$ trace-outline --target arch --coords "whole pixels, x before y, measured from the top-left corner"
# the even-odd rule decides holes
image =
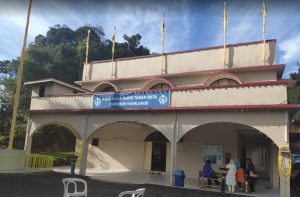
[[[141,89],[142,90],[150,90],[151,88],[152,87],[159,84],[166,84],[170,86],[171,88],[174,87],[175,87],[171,82],[165,79],[161,78],[155,78],[153,79],[152,79],[144,83]]]
[[[239,84],[241,84],[242,83],[240,79],[235,75],[231,73],[221,72],[217,72],[219,73],[214,73],[213,76],[209,76],[207,80],[203,83],[203,85],[208,86],[212,85],[214,82],[222,79],[229,79],[234,81],[238,83]]]
[[[116,85],[110,82],[103,82],[97,85],[96,86],[93,90],[93,92],[119,92],[121,89]],[[110,91],[105,91],[105,89],[110,89],[108,88],[112,88],[112,91],[108,90]]]
[[[176,141],[176,143],[180,142],[180,141],[184,135],[196,128],[204,125],[216,123],[231,123],[236,124],[243,125],[258,131],[258,132],[263,134],[268,138],[278,147],[280,147],[287,144],[283,141],[284,136],[283,132],[284,128],[283,128],[280,126],[275,126],[268,128],[264,126],[256,125],[250,125],[246,123],[235,121],[213,121],[209,122],[203,123],[199,125],[194,125],[190,127],[188,128],[190,129],[184,128],[186,129],[182,130]],[[279,130],[276,131],[282,131],[282,132],[275,133],[277,128]],[[283,137],[278,137],[281,135]]]
[[[163,132],[159,131],[154,127],[150,125],[144,123],[133,121],[115,121],[106,124],[99,127],[87,136],[87,139],[90,140],[93,135],[97,132],[98,132],[106,127],[113,125],[118,125],[129,126],[138,127],[146,129],[148,129],[149,133],[148,135],[144,137],[144,140],[150,135],[157,132],[158,133],[160,133],[166,140],[170,142],[169,136],[166,136]]]
[[[145,138],[144,142],[145,141],[160,142],[169,142],[169,141],[162,133],[158,131],[155,131],[151,133]]]
[[[99,127],[92,133],[88,137],[88,141],[89,145],[87,161],[89,167],[95,167],[103,169],[114,169],[119,171],[138,170],[150,170],[151,166],[152,150],[153,146],[158,147],[157,145],[163,146],[166,148],[165,151],[171,146],[166,143],[161,141],[144,141],[147,137],[154,133],[159,133],[159,136],[166,140],[166,142],[170,142],[169,141],[166,136],[153,127],[139,122],[133,121],[117,121],[110,123],[106,124]],[[96,145],[91,145],[93,141],[97,141]],[[170,166],[168,165],[166,160],[166,166]],[[167,152],[165,152],[166,156],[167,158]]]
[[[36,131],[46,126],[51,125],[57,125],[62,126],[68,129],[77,139],[81,139],[81,137],[78,131],[71,125],[65,122],[59,121],[51,121],[49,122],[45,122],[40,125],[34,130],[30,134],[30,138],[32,138],[32,137]]]

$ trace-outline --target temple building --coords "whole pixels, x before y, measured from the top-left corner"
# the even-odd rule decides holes
[[[279,188],[279,181],[285,184],[286,188],[280,187],[281,192],[289,194],[289,179],[281,180],[278,171],[278,151],[280,147],[289,146],[289,117],[298,110],[300,105],[287,103],[287,88],[293,85],[294,81],[281,79],[286,65],[275,63],[275,50],[276,40],[266,40],[266,57],[263,61],[262,54],[263,41],[227,45],[226,52],[226,64],[223,63],[223,46],[220,46],[136,57],[91,62],[84,64],[83,72],[81,81],[75,81],[76,86],[54,79],[49,79],[26,82],[32,89],[31,107],[27,112],[29,116],[25,148],[27,152],[31,151],[32,137],[36,130],[46,125],[57,124],[65,127],[73,133],[77,140],[77,154],[80,154],[80,173],[85,175],[86,169],[94,168],[100,171],[127,171],[162,172],[170,175],[170,185],[173,180],[172,172],[177,169],[184,170],[187,177],[198,177],[199,173],[207,159],[211,159],[213,168],[217,171],[231,158],[243,161],[247,158],[251,158],[256,167],[258,176],[266,180],[275,188]]]

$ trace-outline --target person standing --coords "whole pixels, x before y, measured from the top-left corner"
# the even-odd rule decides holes
[[[235,163],[233,159],[231,159],[229,163],[229,164],[226,165],[226,168],[229,169],[226,176],[226,184],[228,187],[229,192],[235,192],[236,180],[236,167]]]
[[[247,158],[246,161],[245,169],[245,173],[247,176],[247,180],[249,184],[250,192],[255,192],[254,185],[255,177],[251,176],[255,173],[255,167],[251,159],[249,158]]]

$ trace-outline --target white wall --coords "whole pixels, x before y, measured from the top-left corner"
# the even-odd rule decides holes
[[[144,166],[144,141],[129,141],[109,140],[105,140],[99,139],[99,147],[93,147],[89,146],[88,155],[88,167],[97,167],[102,169],[113,170],[143,170]]]
[[[223,158],[225,153],[231,153],[233,159],[237,160],[237,132],[235,127],[226,123],[222,125],[218,124],[210,124],[201,126],[191,131],[185,135],[183,139],[183,143],[178,142],[177,149],[177,160],[176,169],[180,169],[184,170],[187,176],[197,177],[200,169],[202,171],[203,166],[204,162],[203,157],[203,145],[219,145],[223,146],[223,153],[224,151]],[[218,171],[219,165],[213,165],[213,168]]]
[[[145,147],[144,151],[145,149],[144,156],[144,170],[150,171],[151,169],[152,153],[152,142],[145,142]]]
[[[223,60],[223,47],[206,50],[190,51],[179,53],[175,53],[165,54],[167,73],[177,73],[201,70],[224,69]],[[120,59],[115,61],[116,68],[115,72],[117,77],[133,77],[151,75],[161,75],[161,56],[152,56],[140,58],[132,58]],[[230,68],[264,65],[263,64],[261,56],[262,43],[252,43],[244,45],[238,45],[227,47],[227,63]],[[110,79],[113,70],[111,61],[102,61],[98,62],[94,62],[84,65],[83,80],[104,80]],[[266,65],[270,65],[274,64],[275,58],[275,42],[266,42]],[[132,72],[128,72],[129,69]]]
[[[133,126],[126,125],[119,123],[121,125],[115,124],[108,125],[100,129],[91,136],[89,140],[88,161],[88,167],[97,167],[102,169],[119,170],[144,170],[145,148],[145,144],[144,140],[154,129],[150,127],[145,127],[137,125]],[[92,147],[91,144],[93,138],[99,138],[99,147]]]

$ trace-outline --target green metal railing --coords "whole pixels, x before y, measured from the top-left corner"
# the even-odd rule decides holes
[[[0,173],[18,173],[39,172],[50,171],[52,170],[54,157],[52,156],[43,155],[35,154],[25,154],[23,155],[0,155]]]

